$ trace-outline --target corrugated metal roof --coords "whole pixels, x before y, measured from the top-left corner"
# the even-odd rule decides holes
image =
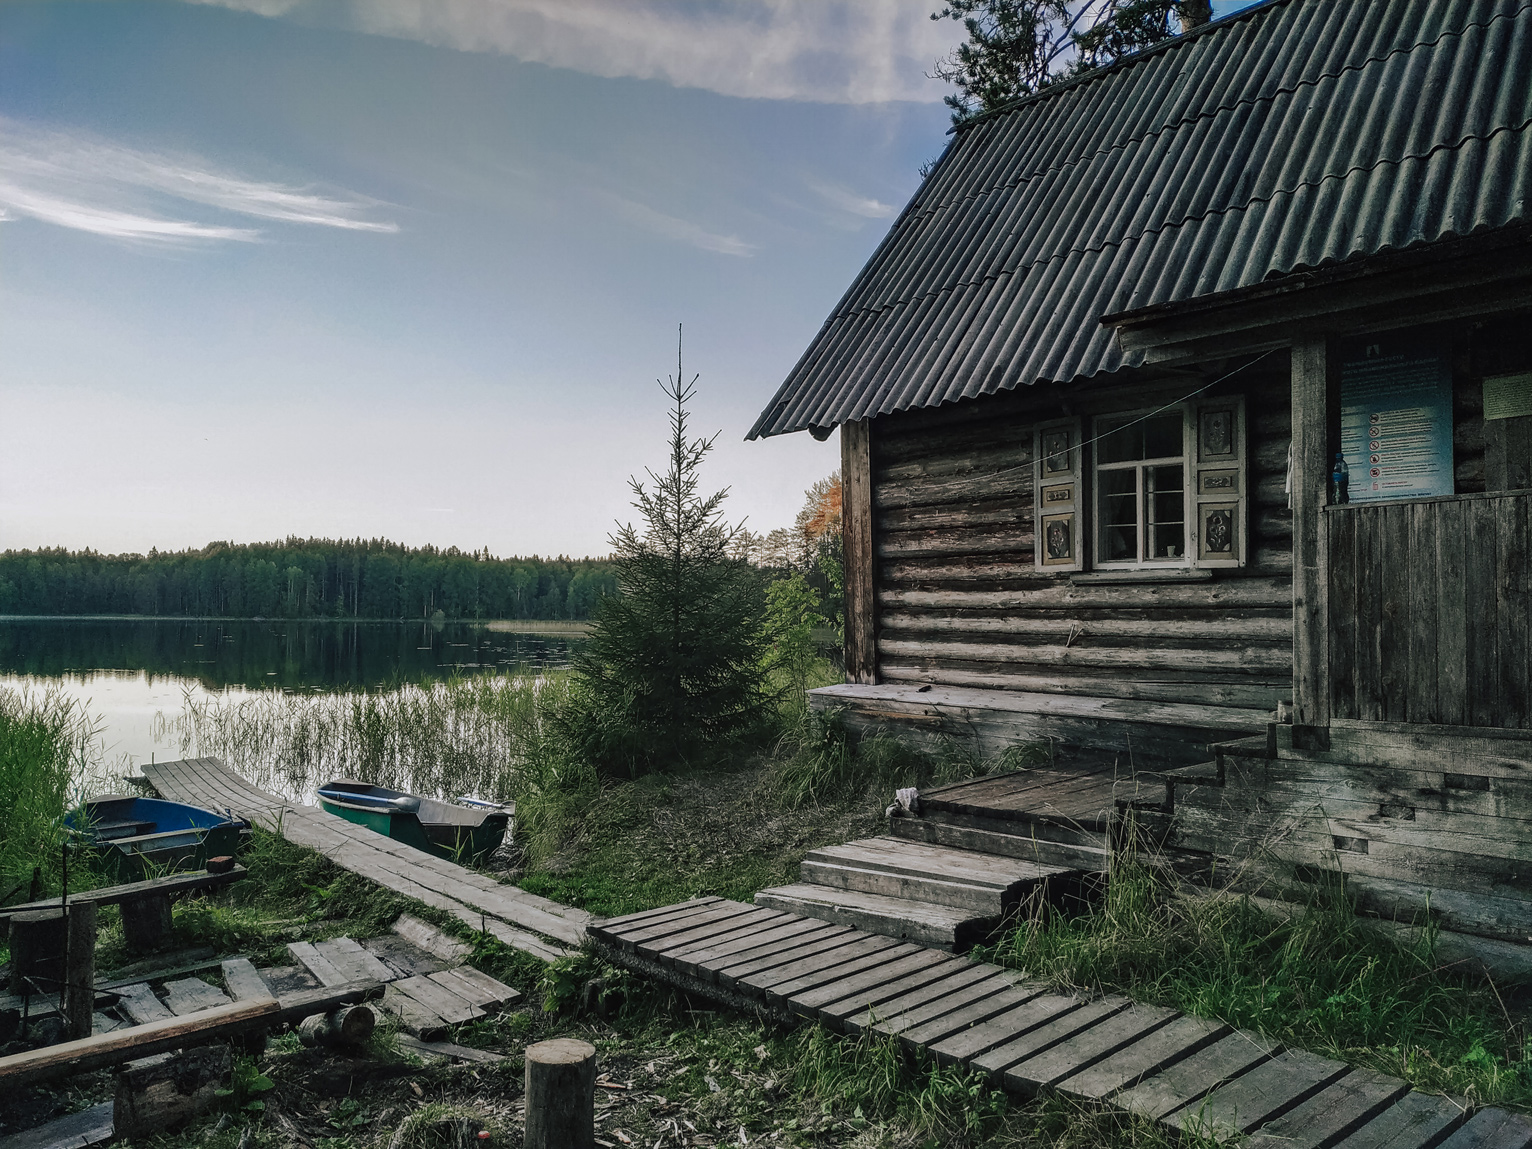
[[[1527,221],[1532,180],[1532,0],[1274,0],[1085,78],[1047,90],[962,128],[753,428],[751,438],[939,404],[1043,381],[1067,381],[1130,366],[1099,319],[1108,314],[1228,291],[1296,270]]]

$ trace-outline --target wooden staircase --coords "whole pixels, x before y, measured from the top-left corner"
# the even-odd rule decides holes
[[[815,851],[805,857],[797,884],[760,891],[755,903],[942,949],[962,951],[983,938],[1028,902],[1077,899],[1106,872],[1122,808],[1149,803],[1151,815],[1165,785],[1159,776],[1146,776],[1143,784],[1118,778],[1109,766],[1092,769],[1036,768],[968,780],[922,793],[916,815],[890,817],[890,834]]]

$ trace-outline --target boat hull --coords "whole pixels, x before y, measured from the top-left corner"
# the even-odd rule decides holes
[[[319,787],[318,797],[321,809],[395,840],[454,862],[479,863],[501,845],[511,818],[503,809],[469,807],[408,794],[350,780],[336,780]]]
[[[198,807],[158,799],[111,795],[90,800],[67,816],[64,824],[90,841],[106,874],[116,883],[131,883],[169,874],[205,869],[208,858],[236,855],[248,830],[248,824]]]

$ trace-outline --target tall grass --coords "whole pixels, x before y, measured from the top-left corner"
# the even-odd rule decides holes
[[[253,783],[300,798],[332,778],[349,777],[392,788],[449,798],[465,792],[499,800],[515,799],[544,772],[541,764],[551,745],[550,719],[568,696],[569,676],[564,670],[539,674],[517,673],[472,676],[369,693],[295,694],[272,692],[231,700],[199,700],[188,695],[181,714],[156,717],[156,738],[176,744],[182,754],[219,757]]]
[[[1370,925],[1341,898],[1321,899],[1288,917],[1271,916],[1249,899],[1228,895],[1194,898],[1178,895],[1167,878],[1131,860],[1114,869],[1104,897],[1083,914],[1045,916],[1016,928],[982,956],[1062,986],[1110,990],[1259,1032],[1304,1048],[1404,1078],[1417,1087],[1467,1096],[1478,1102],[1532,1106],[1532,1041],[1493,985],[1438,963],[1430,930],[1405,942]]]
[[[37,693],[0,687],[0,903],[27,892],[34,866],[41,867],[44,890],[56,893],[60,874],[61,819],[98,754],[97,724],[77,702],[57,690]]]

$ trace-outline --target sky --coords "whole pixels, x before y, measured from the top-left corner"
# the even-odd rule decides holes
[[[684,375],[698,375],[692,429],[718,438],[701,476],[705,489],[729,488],[726,515],[761,533],[792,522],[806,488],[838,467],[838,443],[797,435],[747,444],[745,434],[947,142],[946,86],[925,75],[961,34],[955,23],[930,21],[931,0],[52,0],[0,4],[0,549],[58,546],[122,553],[299,536],[372,537],[509,554],[605,554],[614,522],[632,519],[628,478],[665,463],[668,410],[656,380],[676,371],[677,324],[684,325]]]

